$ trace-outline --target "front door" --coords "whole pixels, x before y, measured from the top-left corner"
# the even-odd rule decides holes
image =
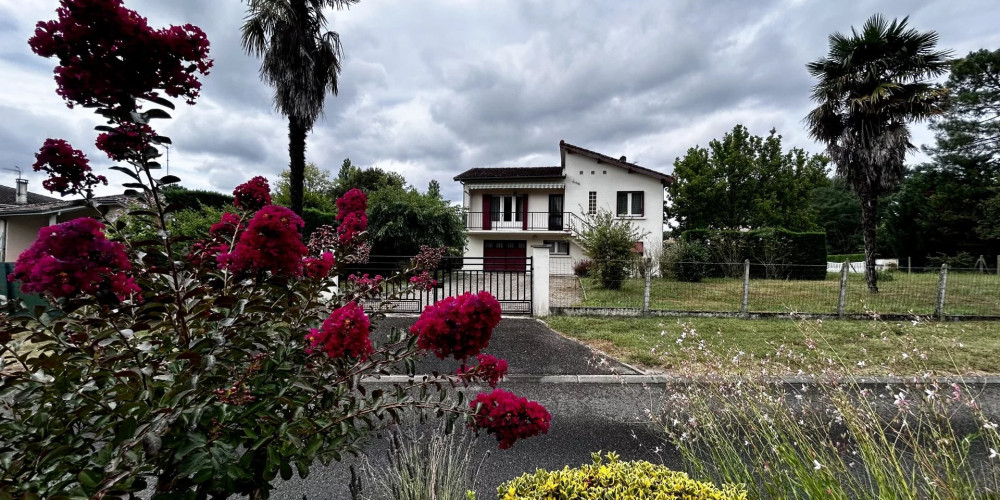
[[[484,271],[509,271],[526,272],[527,250],[526,240],[486,240],[484,243]]]

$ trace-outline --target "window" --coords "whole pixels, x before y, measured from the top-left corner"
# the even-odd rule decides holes
[[[644,215],[644,193],[640,191],[638,192],[629,192],[619,191],[617,194],[617,207],[616,214],[619,216],[636,216],[640,217]]]
[[[523,217],[523,209],[524,197],[512,195],[498,195],[492,197],[491,204],[491,220],[495,222],[503,221],[507,222],[516,221],[522,221]]]
[[[597,210],[597,192],[591,191],[588,197],[588,215],[592,215],[596,214]]]
[[[569,255],[569,242],[565,240],[544,240],[542,244],[550,245],[550,255]]]

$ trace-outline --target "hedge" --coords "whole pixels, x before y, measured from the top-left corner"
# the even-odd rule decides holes
[[[223,208],[233,206],[234,197],[227,194],[204,190],[194,190],[176,186],[169,186],[163,189],[163,195],[168,204],[179,204],[186,208],[197,209],[201,207],[208,207]]]
[[[724,264],[749,260],[751,264],[751,277],[758,278],[813,280],[826,280],[826,266],[827,260],[825,232],[795,232],[780,228],[762,228],[749,231],[715,230],[698,229],[685,231],[682,235],[682,240],[689,242],[701,241],[709,248],[711,262]],[[731,266],[708,266],[710,276],[724,276]]]

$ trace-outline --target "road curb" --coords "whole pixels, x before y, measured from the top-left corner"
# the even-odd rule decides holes
[[[713,377],[699,378],[671,375],[613,375],[510,375],[504,378],[504,382],[513,383],[548,384],[609,384],[632,385],[640,384],[656,385],[705,383],[727,383],[733,380],[727,377]],[[887,376],[845,378],[835,381],[841,385],[894,385],[924,383],[936,383],[940,385],[1000,385],[1000,376],[911,377]],[[362,378],[363,383],[383,383],[400,384],[434,378],[433,374],[419,374],[412,377],[405,375],[392,375]],[[777,384],[800,385],[810,385],[818,383],[816,377],[796,376],[772,378],[769,382]],[[835,382],[829,379],[822,379],[823,383]]]

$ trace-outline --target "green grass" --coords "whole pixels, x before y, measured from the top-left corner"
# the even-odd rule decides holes
[[[862,274],[849,274],[845,306],[845,313],[915,314],[929,315],[934,313],[939,277],[936,273],[907,274],[903,272],[895,272],[892,280],[881,280],[878,294],[868,293]],[[825,281],[752,279],[750,284],[749,307],[751,312],[771,312],[836,313],[839,296],[839,275],[831,273]],[[739,310],[742,296],[742,280],[731,278],[710,278],[696,284],[657,278],[651,282],[650,309],[661,310],[734,312]],[[1000,276],[968,273],[949,273],[945,301],[945,313],[953,315],[1000,315]],[[621,290],[604,290],[591,278],[582,280],[586,298],[579,304],[586,307],[641,308],[645,283],[640,279],[630,279],[625,281]]]
[[[772,358],[780,345],[803,354],[804,358],[782,359],[785,363],[808,372],[831,357],[834,363],[851,367],[856,374],[915,374],[930,371],[942,374],[979,374],[1000,372],[1000,322],[936,322],[824,321],[800,321],[789,319],[748,320],[735,318],[605,318],[553,316],[545,320],[555,330],[602,350],[627,362],[649,369],[686,374],[708,366],[691,354],[702,341],[704,350],[719,353],[726,359],[742,351],[746,357]],[[696,336],[689,335],[678,344],[685,323],[695,330]]]

